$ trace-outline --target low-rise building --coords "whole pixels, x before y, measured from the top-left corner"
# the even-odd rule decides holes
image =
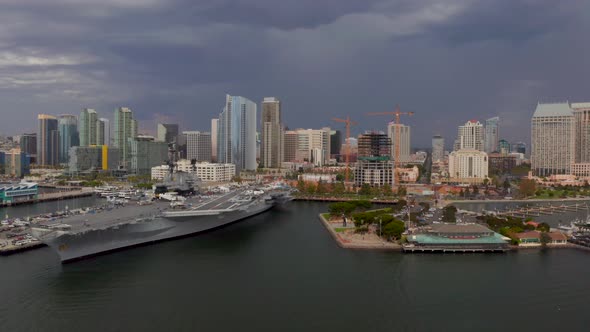
[[[527,231],[529,232],[524,232],[515,234],[515,236],[518,240],[518,244],[519,246],[528,247],[536,247],[541,246],[541,232],[537,231]]]
[[[204,182],[227,182],[232,180],[236,173],[235,165],[231,164],[224,164],[204,162],[193,164],[188,160],[181,160],[177,162],[175,170],[186,172],[192,174]],[[162,180],[169,172],[170,168],[166,165],[162,165],[151,168],[151,178],[155,180]]]
[[[553,232],[548,232],[549,240],[550,238],[548,245],[558,246],[567,244],[567,236],[564,234],[560,232],[555,232],[551,231]]]
[[[397,168],[397,173],[398,171],[400,181],[406,183],[414,183],[418,180],[419,176],[419,170],[417,166],[412,166],[414,167],[406,168]]]
[[[504,251],[508,250],[508,244],[506,239],[501,235],[480,224],[433,224],[430,229],[406,236],[409,244],[404,246],[404,251],[415,252],[487,252]]]
[[[306,173],[308,174],[303,174],[299,175],[299,179],[305,182],[323,182],[327,183],[336,182],[336,174],[320,174]]]
[[[0,185],[0,203],[8,204],[17,202],[21,201],[25,201],[37,198],[38,194],[38,187],[37,183],[27,182],[23,182],[16,184]]]

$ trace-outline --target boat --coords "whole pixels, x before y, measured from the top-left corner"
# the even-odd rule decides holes
[[[291,200],[290,192],[285,189],[266,191],[255,188],[238,188],[220,195],[193,197],[184,209],[175,209],[169,206],[170,202],[158,199],[151,204],[132,202],[121,204],[113,204],[108,208],[89,211],[83,214],[74,214],[38,223],[31,228],[32,235],[46,244],[56,252],[63,263],[120,249],[187,236],[225,226],[266,211],[279,204],[283,204]]]

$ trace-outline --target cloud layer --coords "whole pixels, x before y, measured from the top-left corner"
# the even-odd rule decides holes
[[[108,118],[116,106],[130,106],[141,121],[141,128],[151,131],[159,119],[179,121],[185,129],[207,130],[210,118],[219,114],[226,93],[244,96],[258,102],[265,96],[276,96],[283,101],[285,122],[290,127],[340,126],[330,121],[331,117],[349,115],[360,123],[356,130],[383,129],[387,118],[367,117],[364,113],[391,110],[396,104],[417,114],[405,122],[413,126],[414,146],[429,146],[432,134],[443,134],[450,143],[456,134],[456,127],[472,118],[481,119],[499,115],[503,122],[502,136],[510,140],[529,140],[529,120],[537,101],[590,101],[590,70],[588,41],[590,3],[579,1],[564,2],[519,0],[480,1],[470,0],[445,1],[325,0],[276,1],[272,0],[182,0],[22,1],[6,0],[0,6],[0,133],[13,134],[35,130],[37,113],[78,113],[82,107],[92,107]]]

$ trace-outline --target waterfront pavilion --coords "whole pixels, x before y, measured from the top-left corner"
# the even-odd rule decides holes
[[[501,235],[480,224],[434,224],[431,229],[419,234],[412,234],[407,237],[409,245],[404,246],[404,250],[412,252],[416,251],[421,252],[502,252],[508,250],[508,241]]]

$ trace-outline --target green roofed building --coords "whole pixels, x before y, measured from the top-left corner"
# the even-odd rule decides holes
[[[508,250],[508,239],[484,226],[479,224],[435,224],[428,229],[416,234],[410,234],[407,236],[408,244],[404,246],[404,252],[503,252]]]

